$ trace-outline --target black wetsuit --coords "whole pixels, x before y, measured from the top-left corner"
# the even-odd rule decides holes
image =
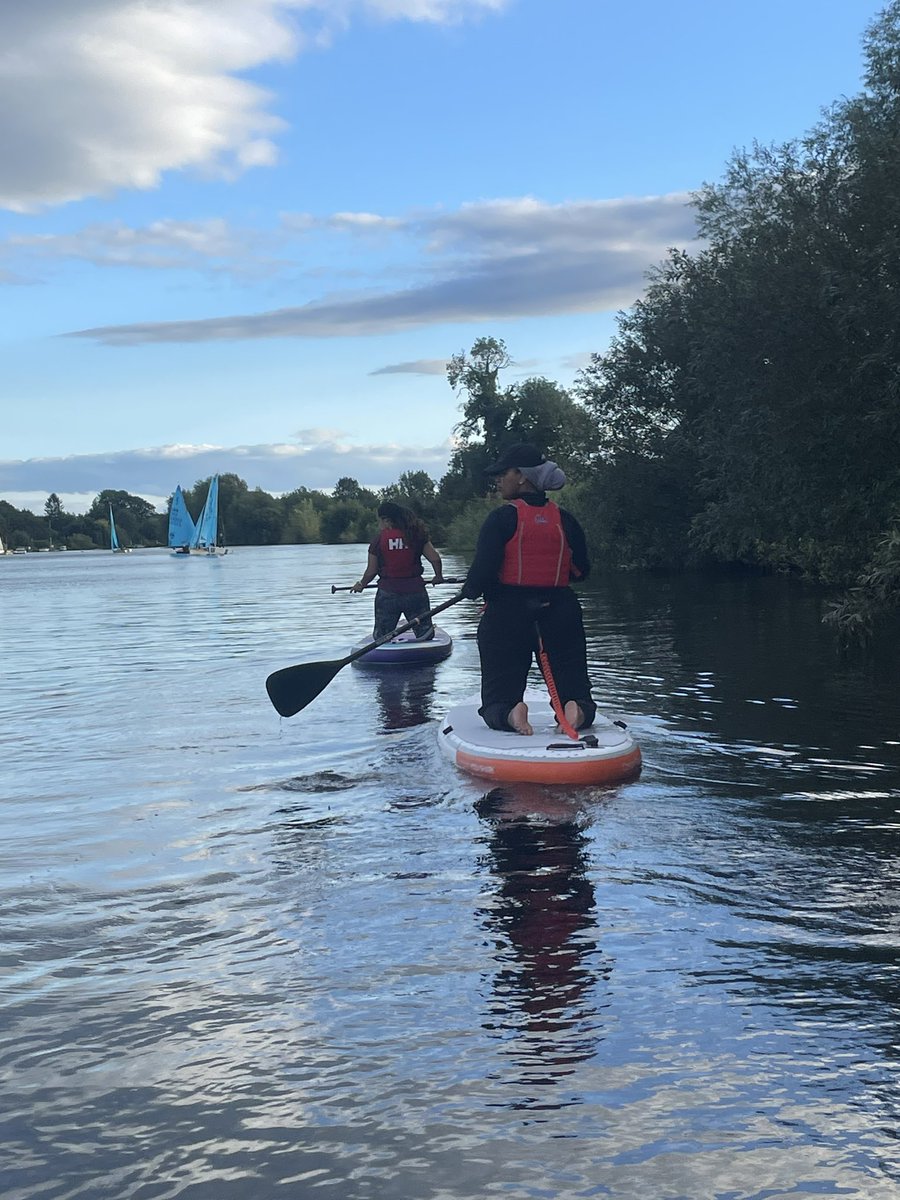
[[[580,602],[571,587],[530,587],[500,583],[499,577],[507,543],[517,531],[518,513],[514,504],[503,504],[488,515],[479,533],[475,556],[461,593],[472,600],[483,594],[487,603],[476,633],[481,661],[481,716],[489,727],[508,731],[508,713],[523,697],[532,660],[537,647],[537,626],[562,703],[575,700],[584,713],[586,725],[592,723],[597,709],[591,697],[586,658],[586,646]],[[583,579],[589,575],[590,567],[583,528],[571,514],[560,509],[562,527],[572,554],[572,578]],[[546,493],[536,491],[519,497],[529,504],[541,506],[547,503]]]

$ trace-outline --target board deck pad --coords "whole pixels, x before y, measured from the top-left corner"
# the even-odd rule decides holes
[[[636,775],[640,768],[641,756],[636,741],[624,725],[598,713],[592,726],[584,730],[577,742],[560,732],[547,695],[529,691],[524,697],[535,734],[528,736],[488,728],[478,714],[479,700],[476,696],[450,709],[440,724],[438,735],[441,751],[461,768],[479,776],[496,780],[571,783],[615,782]]]

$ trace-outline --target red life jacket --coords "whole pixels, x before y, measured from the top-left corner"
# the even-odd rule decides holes
[[[506,545],[498,581],[504,584],[533,587],[564,587],[569,585],[572,555],[562,524],[560,509],[555,503],[549,501],[543,506],[532,505],[520,499],[512,502],[517,510],[517,529]]]
[[[407,542],[407,536],[398,527],[381,530],[378,541],[379,556],[379,574],[381,578],[396,579],[405,579],[421,577],[423,573],[421,557],[421,547],[417,550]]]

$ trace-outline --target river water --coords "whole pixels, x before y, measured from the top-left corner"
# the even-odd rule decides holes
[[[583,591],[595,693],[604,711],[626,720],[644,749],[641,779],[612,789],[487,788],[439,757],[435,723],[446,706],[477,691],[476,606],[464,601],[438,619],[456,638],[453,657],[436,666],[401,674],[349,666],[296,718],[280,721],[263,691],[268,672],[297,661],[340,658],[370,629],[371,597],[329,591],[359,576],[364,546],[237,548],[218,561],[177,560],[162,552],[37,554],[0,559],[0,777],[0,1192],[5,1200],[265,1200],[276,1197],[363,1200],[564,1197],[749,1200],[816,1196],[900,1198],[900,953],[900,660],[894,644],[865,661],[838,656],[820,621],[822,598],[785,579],[599,578]]]

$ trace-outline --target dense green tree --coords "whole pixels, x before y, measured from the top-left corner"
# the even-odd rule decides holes
[[[397,482],[386,486],[380,493],[381,500],[390,500],[415,509],[433,503],[436,497],[436,482],[423,470],[402,472]]]
[[[242,491],[233,491],[228,498],[227,507],[220,507],[220,531],[230,545],[260,545],[277,544],[281,539],[283,516],[281,507],[276,499],[261,489],[250,490],[245,487]]]
[[[505,438],[512,409],[508,392],[499,388],[499,373],[513,363],[503,340],[483,336],[475,341],[469,353],[460,352],[452,356],[447,366],[447,378],[456,395],[465,394],[461,405],[462,419],[457,427],[461,439],[465,444],[475,440],[481,441],[489,458],[496,458],[501,444]]]
[[[443,535],[443,526],[441,520],[441,507],[439,503],[436,482],[423,470],[402,472],[397,482],[386,486],[380,493],[380,500],[392,501],[408,508],[423,520],[429,530],[432,540],[440,541]]]
[[[332,498],[338,502],[348,501],[374,505],[377,501],[374,493],[363,487],[353,477],[340,477],[337,482],[332,493]]]
[[[122,545],[130,547],[135,545],[158,544],[164,540],[162,526],[159,515],[149,502],[124,490],[104,489],[93,501],[86,514],[85,521],[78,530],[73,529],[67,533],[67,542],[71,548],[85,548],[71,544],[77,532],[85,537],[89,526],[93,540],[105,546],[109,545],[109,508],[113,510],[117,530]]]
[[[112,506],[118,524],[120,518],[130,517],[136,526],[149,519],[158,515],[152,504],[140,497],[123,490],[104,489],[93,501],[86,514],[90,519],[108,519],[108,508]]]
[[[318,543],[321,539],[321,504],[327,505],[329,499],[322,493],[313,491],[305,487],[300,487],[282,496],[279,501],[282,513],[281,542],[288,544]]]
[[[579,474],[590,459],[596,436],[594,423],[583,407],[564,389],[557,384],[543,377],[530,377],[508,389],[512,407],[503,442],[530,442],[541,448],[548,457],[558,462],[570,476]]]
[[[462,418],[455,430],[459,441],[441,483],[439,497],[446,522],[470,499],[485,494],[492,486],[483,469],[498,457],[504,445],[514,442],[534,442],[571,476],[588,461],[595,438],[591,422],[583,408],[563,389],[545,378],[533,377],[507,387],[500,387],[499,372],[513,364],[503,340],[486,337],[476,340],[469,355],[458,353],[449,360],[448,381],[458,394],[464,394],[461,404]]]
[[[642,301],[621,318],[614,344],[581,377],[577,390],[597,425],[592,497],[604,514],[607,544],[622,547],[625,560],[669,560],[668,547],[685,546],[683,561],[714,560],[796,570],[833,582],[859,575],[861,588],[889,579],[890,527],[900,508],[900,462],[895,450],[900,429],[900,365],[895,338],[900,307],[900,242],[895,218],[900,202],[900,4],[890,4],[866,35],[867,91],[834,107],[806,137],[783,146],[735,154],[720,183],[708,185],[695,197],[703,251],[672,254],[656,273]],[[641,501],[654,496],[675,507],[673,538],[658,538],[652,519],[639,519]]]
[[[288,544],[296,544],[314,543],[322,541],[321,516],[311,499],[305,499],[289,507],[282,524],[281,541]]]
[[[439,483],[439,497],[441,517],[445,524],[450,521],[469,500],[482,497],[492,486],[484,474],[484,470],[494,458],[481,442],[458,444],[452,455],[447,470]]]
[[[368,542],[374,534],[376,525],[374,506],[355,500],[336,500],[323,514],[320,521],[321,537],[326,544],[334,544]]]

